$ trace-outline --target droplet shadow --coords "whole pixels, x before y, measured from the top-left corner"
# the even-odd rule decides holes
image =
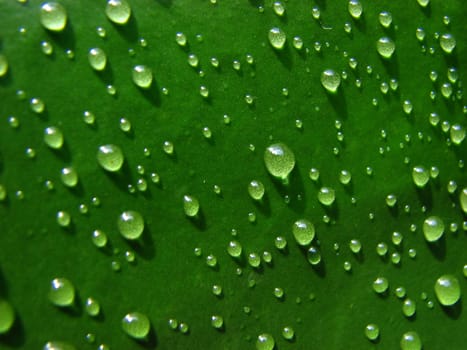
[[[461,315],[463,306],[462,299],[459,299],[459,301],[453,305],[451,306],[442,306],[441,304],[441,307],[444,313],[450,318],[454,320],[458,320]]]
[[[445,236],[444,234],[435,242],[427,242],[428,247],[432,254],[435,258],[441,261],[444,261],[446,257],[446,245]]]
[[[267,193],[266,193],[262,196],[264,197],[260,200],[254,200],[254,204],[257,210],[262,214],[267,217],[270,217],[271,215],[271,209],[269,197]]]
[[[276,190],[282,197],[289,196],[290,200],[290,203],[288,203],[288,208],[289,207],[297,213],[301,214],[304,212],[306,204],[306,194],[304,188],[303,180],[300,172],[299,167],[296,166],[289,176],[289,184],[284,184],[281,180],[276,178],[269,174]],[[297,195],[301,195],[301,200],[297,200]]]
[[[70,21],[68,21],[63,31],[59,32],[54,32],[46,30],[46,31],[52,39],[54,43],[58,45],[62,50],[66,49],[70,49],[74,51],[75,51],[76,44],[76,40],[73,25]]]
[[[205,231],[206,229],[206,220],[204,212],[201,207],[199,210],[196,216],[192,217],[187,217],[194,226],[198,229],[202,231]]]
[[[153,238],[149,227],[146,226],[141,237],[137,240],[127,240],[128,245],[141,257],[146,260],[151,260],[155,255],[155,247]]]
[[[286,69],[291,70],[293,67],[293,61],[290,46],[286,43],[282,49],[275,49],[271,47],[271,48],[274,52],[276,56],[282,64]]]
[[[151,324],[149,332],[145,339],[140,340],[136,340],[138,344],[142,347],[146,349],[155,349],[157,346],[158,342],[157,338],[156,333],[152,324]]]
[[[122,37],[126,40],[131,43],[133,43],[137,42],[138,38],[138,28],[136,19],[134,15],[132,14],[128,20],[128,22],[122,25],[111,22],[113,26]]]
[[[15,309],[15,319],[11,329],[5,334],[0,334],[0,349],[4,343],[7,347],[14,348],[23,348],[25,341],[25,335],[24,326],[21,317]]]
[[[326,91],[326,93],[328,100],[330,104],[338,115],[339,115],[339,118],[346,119],[348,119],[348,109],[345,95],[341,86],[337,91],[336,93],[330,93]]]
[[[128,190],[128,184],[132,184],[133,182],[131,171],[127,162],[128,161],[124,161],[122,167],[119,171],[115,172],[104,171],[105,175],[121,190],[127,192]]]
[[[421,204],[425,206],[429,212],[432,209],[433,205],[433,193],[430,184],[428,183],[425,187],[421,188],[417,187],[416,189],[417,195]]]
[[[141,88],[137,87],[141,94],[152,104],[158,108],[161,104],[161,100],[160,89],[156,80],[154,78],[151,85],[149,88]]]

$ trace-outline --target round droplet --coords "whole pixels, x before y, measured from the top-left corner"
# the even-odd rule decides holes
[[[450,133],[451,141],[456,145],[460,145],[464,140],[466,136],[466,132],[463,126],[459,124],[453,124],[450,129]]]
[[[47,41],[42,41],[41,44],[41,48],[42,52],[46,55],[52,55],[53,51],[53,47],[51,43]]]
[[[368,339],[372,341],[376,340],[379,336],[379,327],[375,324],[368,324],[365,328],[365,335]]]
[[[195,197],[188,195],[184,195],[183,200],[183,206],[185,214],[189,217],[194,217],[198,214],[200,205],[199,206],[199,201]]]
[[[129,240],[135,240],[139,238],[142,234],[144,230],[144,220],[142,216],[139,212],[133,210],[129,210],[121,213],[117,220],[117,224],[120,234],[125,238]]]
[[[385,256],[387,254],[388,248],[386,243],[382,242],[381,242],[377,244],[376,251],[379,256]]]
[[[301,219],[296,221],[293,225],[292,230],[294,237],[297,243],[302,246],[305,246],[311,243],[315,235],[315,229],[313,223],[305,219]],[[276,241],[277,243],[277,238]]]
[[[123,25],[127,23],[131,15],[131,8],[129,4],[126,0],[108,0],[106,5],[105,12],[109,20],[116,24]]]
[[[327,69],[322,72],[321,77],[321,83],[326,90],[331,93],[336,93],[336,92],[340,85],[341,81],[340,75],[338,73],[331,69]]]
[[[5,55],[1,54],[0,55],[0,77],[2,77],[6,75],[8,71],[8,61]]]
[[[47,29],[51,31],[58,32],[62,31],[65,27],[67,22],[67,14],[65,8],[61,4],[54,2],[46,2],[41,5],[40,14],[40,21],[43,26]]]
[[[150,328],[150,322],[147,316],[139,312],[132,312],[124,316],[121,323],[123,331],[129,336],[136,339],[144,339],[149,334]]]
[[[15,313],[13,308],[8,301],[1,299],[0,300],[0,335],[3,334],[7,333],[11,328],[12,327],[15,320]]]
[[[65,278],[56,278],[51,281],[51,283],[48,295],[49,300],[55,305],[61,307],[65,307],[70,306],[74,303],[75,297],[75,288],[73,284],[69,280]]]
[[[88,60],[90,65],[94,70],[101,71],[105,69],[107,61],[107,57],[105,53],[102,49],[98,48],[91,48],[88,53]]]
[[[272,335],[265,333],[258,335],[258,337],[256,343],[256,350],[273,350],[275,345],[275,341]]]
[[[287,340],[292,340],[294,337],[294,329],[292,327],[288,326],[287,326],[282,329],[282,336]]]
[[[442,34],[439,40],[441,48],[445,53],[449,54],[455,49],[456,45],[456,41],[455,37],[451,34],[449,33],[445,33],[447,34]]]
[[[281,236],[277,236],[275,239],[274,243],[277,249],[282,250],[286,248],[287,244],[287,242],[285,238]]]
[[[340,180],[341,184],[346,185],[350,183],[351,179],[351,173],[347,170],[341,170],[339,176],[339,182]]]
[[[430,178],[429,172],[423,167],[421,166],[415,166],[412,170],[412,179],[416,186],[421,188],[425,186],[428,182]]]
[[[329,187],[322,187],[319,191],[317,196],[320,203],[326,206],[330,206],[334,203],[335,199],[335,190]]]
[[[118,146],[111,144],[106,144],[108,145],[103,145],[99,147],[97,155],[97,160],[100,166],[104,169],[111,172],[116,172],[120,170],[122,166],[124,161],[124,157],[122,151]]]
[[[321,254],[318,248],[312,246],[308,249],[307,254],[307,259],[311,265],[318,265],[321,261]]]
[[[242,252],[242,248],[241,244],[237,241],[230,241],[228,247],[227,246],[227,251],[230,256],[235,258],[240,256]]]
[[[214,254],[209,254],[206,258],[206,264],[211,267],[215,267],[217,264],[217,260],[216,256],[212,255]]]
[[[58,213],[57,211],[56,220],[57,222],[60,226],[65,228],[69,226],[71,222],[71,217],[69,213],[65,211],[59,211]]]
[[[404,300],[402,308],[403,314],[407,317],[411,317],[415,314],[416,310],[416,305],[415,301],[412,300],[408,298]]]
[[[255,268],[260,266],[261,260],[260,256],[257,253],[253,252],[249,254],[248,255],[248,262],[250,266],[255,267]]]
[[[445,226],[443,220],[437,216],[430,216],[424,220],[423,227],[423,231],[425,238],[428,242],[435,242],[439,240],[443,234],[445,229]]]
[[[295,165],[295,155],[289,147],[283,143],[276,143],[278,144],[273,144],[266,148],[264,155],[264,162],[267,169],[269,173],[273,176],[281,179],[286,180],[293,169]]]
[[[153,78],[153,74],[151,69],[144,65],[136,65],[133,69],[132,74],[132,78],[134,83],[139,87],[144,89],[148,89],[151,86]]]
[[[61,170],[61,180],[64,185],[68,187],[75,187],[78,183],[78,174],[74,168],[72,167],[66,167]]]
[[[273,292],[274,296],[278,299],[282,299],[284,295],[284,293],[283,289],[279,287],[275,287]]]
[[[384,277],[377,277],[373,283],[373,289],[376,293],[381,294],[387,291],[387,290],[389,286],[388,280]]]
[[[283,49],[284,46],[286,41],[286,35],[284,31],[277,27],[276,27],[269,29],[268,38],[270,43],[274,48],[279,50]]]
[[[461,291],[459,282],[455,276],[449,275],[444,275],[439,277],[436,282],[434,287],[437,298],[441,305],[446,306],[451,306],[457,303],[461,296]]]
[[[376,44],[377,50],[380,56],[386,59],[387,59],[391,58],[394,52],[396,47],[394,41],[391,39],[387,37],[383,37],[378,40]]]
[[[85,305],[85,309],[87,314],[90,316],[94,317],[99,315],[100,311],[100,306],[99,302],[95,299],[91,297],[88,297],[86,300]]]
[[[351,251],[355,254],[356,254],[360,253],[362,246],[360,241],[356,239],[352,239],[349,243],[349,247]]]
[[[390,26],[392,22],[392,14],[386,11],[384,11],[379,14],[379,21],[382,26],[386,28],[390,27]]]
[[[396,195],[392,194],[388,194],[390,195],[387,195],[386,200],[386,204],[390,207],[394,207],[397,202],[397,198]]]
[[[211,324],[213,328],[219,329],[223,327],[223,322],[224,324],[223,317],[218,315],[214,315],[212,316],[211,317]]]
[[[261,200],[263,197],[265,190],[264,186],[261,181],[254,180],[249,183],[248,188],[249,195],[254,199],[257,200]]]
[[[100,230],[94,230],[92,234],[92,240],[94,245],[99,248],[105,247],[108,241],[108,240],[107,236],[105,232]]]
[[[47,146],[48,146],[53,149],[59,149],[62,147],[64,140],[63,134],[61,130],[57,127],[53,126],[49,127],[47,127],[44,131],[44,135],[43,139]]]
[[[348,5],[348,9],[349,13],[353,18],[358,19],[360,18],[363,12],[363,8],[361,2],[358,0],[349,0]]]
[[[422,348],[422,343],[420,338],[418,334],[414,331],[410,331],[405,333],[404,333],[401,339],[400,344],[401,350],[421,350]]]

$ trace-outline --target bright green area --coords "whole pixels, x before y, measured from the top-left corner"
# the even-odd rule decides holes
[[[404,333],[415,330],[426,349],[461,349],[467,341],[465,304],[467,280],[463,275],[467,242],[459,194],[467,185],[465,170],[458,163],[467,159],[466,141],[448,146],[449,133],[441,130],[443,120],[466,128],[465,96],[455,96],[467,79],[464,66],[467,55],[466,8],[464,0],[433,1],[425,10],[415,1],[362,1],[363,13],[359,20],[351,18],[345,1],[290,1],[282,18],[274,13],[271,0],[220,0],[216,3],[191,0],[131,0],[132,15],[127,25],[115,25],[106,18],[104,0],[60,1],[69,15],[64,32],[49,32],[39,24],[40,1],[0,0],[0,52],[9,62],[8,74],[0,79],[0,197],[7,196],[0,204],[0,297],[12,305],[16,318],[12,329],[0,337],[0,349],[41,349],[47,341],[64,341],[80,349],[95,349],[104,342],[112,349],[254,349],[259,334],[271,334],[278,349],[398,349]],[[265,148],[281,141],[293,151],[296,163],[286,183],[269,175],[263,160]],[[307,258],[308,247],[298,247],[292,232],[293,223],[301,219],[311,220],[317,233],[310,245],[319,249],[321,263],[312,266]],[[52,279],[61,277],[69,279],[76,289],[75,306],[65,309],[56,307],[47,299]],[[452,307],[441,307],[433,290],[437,278],[447,274],[458,278],[462,299]],[[135,311],[148,316],[152,326],[148,341],[135,341],[122,331],[122,318]],[[118,231],[117,218],[127,210],[139,211],[144,219],[144,232],[139,240],[125,240]],[[96,162],[98,147],[111,144],[120,146],[126,161],[117,173],[107,172]],[[445,223],[445,232],[437,243],[427,244],[422,229],[425,218],[438,215]],[[327,93],[319,79],[325,69],[348,73],[335,94]],[[437,166],[440,174],[423,188],[414,186],[412,168]],[[152,87],[143,90],[133,83],[133,68],[141,64],[153,71]],[[65,141],[61,149],[51,149],[44,141],[44,129],[50,126],[60,127]],[[403,301],[393,294],[400,285],[417,305],[416,314],[408,319],[402,312]],[[97,72],[89,64],[88,55],[91,48],[101,48],[107,55],[106,69]],[[375,45],[380,37],[390,37],[397,47],[390,60],[379,56]],[[441,89],[450,67],[457,67],[458,81],[453,84],[453,100],[442,97]],[[270,28],[279,27],[288,37],[281,52],[273,48],[267,39]],[[444,54],[434,35],[452,33],[458,44],[451,54]],[[195,218],[185,216],[183,199],[186,194],[199,200],[200,210]],[[78,175],[78,186],[68,187],[61,182],[61,170],[71,165]],[[323,186],[335,189],[335,202],[329,207],[321,205],[316,195]],[[262,200],[252,200],[247,189],[252,180],[260,181],[266,189]],[[246,261],[251,252],[262,257],[265,250],[272,254],[272,262],[253,267]],[[100,314],[91,318],[84,310],[88,296],[99,302]],[[108,236],[108,248],[98,248],[93,242],[93,231],[102,230]],[[241,243],[243,258],[232,258],[226,251],[232,239]],[[373,280],[385,276],[390,288],[380,296],[373,289]],[[32,112],[28,100],[39,97],[46,105],[42,114]],[[378,22],[380,11],[392,12],[392,25],[386,29]],[[59,210],[71,214],[71,224],[62,228],[56,221]],[[364,333],[368,324],[375,324],[380,334],[372,343]],[[399,87],[384,94],[379,87],[395,77]],[[287,249],[279,251],[274,245],[277,235],[287,238]],[[181,48],[175,40],[177,31],[185,34],[189,44]],[[94,127],[82,121],[85,110],[95,114]],[[361,252],[353,253],[348,244],[353,238],[362,244]],[[380,241],[389,247],[384,259],[375,252]],[[428,123],[430,113],[437,112],[441,120],[437,127]],[[343,169],[351,174],[351,182],[345,185],[339,179]],[[310,168],[319,168],[319,180],[315,182],[308,177]],[[222,328],[212,327],[212,315],[222,316]],[[190,52],[200,59],[196,69],[187,62]],[[420,26],[426,31],[423,44],[414,35]],[[388,195],[396,195],[397,202],[392,209],[385,203]],[[304,40],[301,51],[293,47],[294,35]],[[404,236],[397,246],[391,242],[395,230]],[[459,185],[452,195],[446,188],[451,179]],[[320,7],[321,19],[313,19],[312,6]],[[218,261],[212,268],[205,263],[211,253]],[[285,326],[294,330],[290,341],[283,335]],[[10,115],[18,118],[19,128],[11,128]],[[106,92],[109,83],[118,89],[113,97]],[[107,33],[103,40],[95,30],[100,25]],[[200,95],[200,86],[208,87],[209,98]],[[213,294],[213,285],[222,286],[222,295]],[[218,69],[210,65],[211,56],[220,61]],[[281,299],[274,296],[275,287],[284,290]],[[354,71],[348,64],[352,56],[358,63]],[[438,81],[430,81],[430,71],[438,72]],[[96,335],[93,345],[85,339],[88,333]],[[346,21],[353,27],[350,35],[344,31]],[[169,326],[169,322],[188,332],[175,331]],[[80,212],[81,203],[88,207],[86,215]],[[233,69],[234,60],[240,61],[240,70]],[[18,98],[17,90],[24,90],[25,99]],[[414,258],[408,257],[410,248],[417,250]],[[74,59],[67,58],[67,49],[73,50]],[[247,63],[247,55],[254,57],[254,64]],[[445,15],[450,17],[449,25],[442,23]],[[144,166],[144,176],[138,172],[138,165]],[[128,183],[137,191],[129,194]],[[40,100],[33,107],[40,111]],[[430,99],[432,89],[438,97]]]

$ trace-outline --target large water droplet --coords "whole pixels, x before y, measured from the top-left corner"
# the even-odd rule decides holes
[[[439,277],[436,282],[434,287],[437,298],[440,303],[444,306],[449,306],[453,305],[458,302],[461,296],[461,291],[460,287],[459,282],[455,276],[449,275],[444,275]]]
[[[283,143],[276,143],[278,144],[273,144],[266,148],[264,155],[264,162],[267,169],[269,173],[273,176],[281,179],[286,180],[293,169],[295,165],[295,155],[289,147]]]
[[[64,278],[56,278],[51,281],[51,283],[48,295],[49,300],[55,305],[61,307],[71,306],[74,302],[75,298],[75,290],[74,286],[68,279]]]
[[[339,74],[338,73],[331,69],[327,69],[322,72],[321,77],[321,82],[323,86],[327,91],[331,93],[335,93],[339,87],[341,82],[341,79]]]
[[[256,350],[273,350],[275,345],[275,341],[272,335],[265,333],[258,335],[258,337],[256,343]]]
[[[47,127],[44,131],[44,142],[51,148],[55,149],[59,149],[62,147],[64,139],[62,131],[57,127],[51,126],[52,127]]]
[[[134,83],[141,88],[146,89],[147,89],[151,86],[153,78],[153,74],[151,69],[146,66],[142,65],[136,65],[133,69],[132,74],[132,78]]]
[[[150,322],[147,316],[139,312],[131,312],[124,316],[121,322],[122,328],[125,333],[129,336],[136,339],[142,339],[146,338],[149,333],[150,329]]]
[[[131,8],[129,4],[126,0],[108,0],[106,7],[105,12],[109,20],[117,24],[122,25],[126,24],[130,18],[131,12]]]
[[[422,348],[422,343],[420,338],[417,332],[413,331],[409,331],[409,332],[404,333],[401,339],[400,344],[401,350],[421,350]]]
[[[439,240],[443,234],[444,232],[445,226],[443,220],[437,216],[430,216],[424,220],[423,227],[423,231],[425,238],[428,242],[435,242]]]
[[[91,48],[88,53],[88,60],[90,65],[94,70],[101,71],[105,69],[107,61],[107,57],[105,51],[99,48]]]
[[[183,206],[185,214],[190,217],[194,217],[198,214],[200,206],[198,199],[193,196],[188,195],[184,195],[183,200]]]
[[[286,41],[286,35],[284,31],[277,27],[276,27],[269,29],[268,38],[270,43],[274,48],[279,50],[283,49],[284,46]]]
[[[122,151],[118,146],[111,144],[106,144],[108,145],[103,145],[99,147],[97,155],[97,160],[100,166],[104,169],[111,172],[116,172],[120,170],[122,166],[124,161],[124,157]]]
[[[139,238],[142,234],[144,230],[144,220],[142,216],[139,212],[133,210],[129,210],[121,213],[117,220],[117,224],[119,231],[123,237],[129,240],[135,240]]]
[[[387,59],[391,58],[394,52],[396,47],[395,44],[392,39],[391,39],[387,37],[383,37],[378,40],[376,44],[377,50],[381,57]]]
[[[302,246],[305,246],[311,243],[315,235],[315,229],[313,223],[305,219],[300,219],[295,222],[292,227],[292,232],[297,243]]]
[[[15,313],[13,308],[8,301],[0,299],[0,334],[4,334],[8,332],[11,328],[12,327],[15,320]]]
[[[358,0],[349,0],[348,5],[348,9],[349,13],[353,18],[358,19],[360,18],[363,12],[363,7],[360,1]]]
[[[65,8],[61,4],[54,2],[46,2],[41,5],[40,14],[40,21],[43,26],[48,30],[57,32],[61,31],[65,28],[67,21],[67,14]]]

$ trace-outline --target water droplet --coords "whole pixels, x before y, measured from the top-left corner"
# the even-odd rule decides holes
[[[249,183],[248,188],[248,192],[252,199],[253,198],[255,200],[260,200],[262,199],[265,192],[265,190],[264,186],[261,181],[253,180]]]
[[[284,237],[280,236],[277,236],[275,239],[274,243],[277,249],[281,250],[285,249],[287,245],[287,241]]]
[[[118,230],[123,237],[129,240],[135,240],[139,238],[142,234],[144,230],[144,220],[142,216],[139,212],[133,210],[129,210],[121,213],[118,218],[117,221]]]
[[[422,343],[420,338],[418,334],[414,331],[410,331],[405,333],[404,333],[401,339],[400,344],[401,350],[421,350],[422,348]],[[423,0],[419,0],[419,2],[421,1]]]
[[[116,24],[123,25],[128,22],[131,15],[131,8],[129,4],[126,0],[108,0],[105,10],[106,15],[110,21]]]
[[[395,289],[395,295],[400,299],[404,298],[406,295],[406,289],[404,287],[400,286]]]
[[[116,172],[120,170],[122,166],[124,161],[124,157],[122,151],[118,146],[111,144],[106,144],[108,145],[103,145],[99,147],[97,155],[97,160],[100,166],[104,169],[111,172]]]
[[[85,307],[86,313],[90,316],[95,317],[99,315],[100,311],[100,306],[99,302],[95,299],[91,297],[86,298]]]
[[[319,191],[317,196],[320,203],[326,206],[330,206],[334,203],[335,199],[335,192],[333,188],[329,187],[321,187]]]
[[[43,101],[39,98],[32,98],[30,101],[30,107],[32,111],[38,114],[42,113],[45,109],[45,105]]]
[[[206,264],[211,267],[215,267],[217,264],[217,260],[216,256],[212,255],[214,254],[209,254],[206,258]]]
[[[153,80],[153,74],[151,69],[144,65],[137,65],[133,67],[132,74],[132,78],[134,83],[139,87],[144,89],[148,89],[151,85]]]
[[[384,277],[379,277],[375,279],[373,283],[373,289],[376,293],[381,294],[386,292],[389,286],[388,280]]]
[[[279,50],[283,49],[284,46],[286,41],[286,34],[280,28],[276,27],[269,29],[268,38],[270,43],[274,48]]]
[[[61,130],[57,127],[51,126],[44,129],[44,135],[43,139],[47,146],[48,146],[53,149],[59,149],[62,147],[64,140],[63,134]]]
[[[49,56],[52,55],[53,51],[53,47],[51,43],[47,41],[42,41],[41,44],[41,49],[44,54]]]
[[[293,169],[295,165],[295,156],[291,149],[286,145],[282,143],[276,143],[278,144],[273,144],[266,148],[264,155],[264,162],[267,169],[269,173],[273,176],[281,179],[286,180]]]
[[[199,201],[193,196],[188,195],[184,195],[183,200],[183,206],[185,214],[189,217],[194,217],[198,214],[199,210]]]
[[[386,200],[386,204],[390,207],[394,207],[397,202],[397,198],[396,195],[392,194],[388,194],[390,195],[387,195]]]
[[[124,316],[121,322],[122,328],[125,333],[129,336],[136,339],[142,339],[146,338],[149,333],[150,329],[150,322],[147,316],[139,312],[132,312]]]
[[[309,171],[309,176],[312,181],[318,181],[319,177],[320,174],[318,169],[314,168],[311,168]]]
[[[0,55],[0,77],[2,77],[6,75],[8,71],[8,61],[5,55],[1,54]]]
[[[392,56],[394,52],[396,47],[394,41],[391,39],[387,37],[383,37],[378,40],[376,44],[377,50],[380,56],[386,59],[390,59]]]
[[[321,261],[321,254],[317,247],[312,246],[308,249],[307,254],[307,260],[308,260],[310,264],[315,265],[319,264]]]
[[[422,7],[427,7],[429,5],[430,1],[431,0],[417,0],[418,4]],[[404,348],[403,350],[405,350]]]
[[[259,267],[261,262],[260,256],[257,253],[253,252],[248,254],[248,261],[249,265],[255,268]]]
[[[434,287],[437,298],[441,305],[446,306],[451,306],[457,303],[461,296],[461,291],[460,287],[459,282],[455,276],[449,275],[444,275],[439,277],[436,282]]]
[[[56,220],[59,226],[63,227],[65,228],[69,226],[71,222],[71,217],[69,213],[65,211],[59,211],[56,216]]]
[[[105,69],[107,61],[107,57],[105,52],[102,49],[98,48],[91,48],[88,53],[88,60],[90,65],[94,70],[101,71]]]
[[[256,350],[273,350],[275,345],[275,341],[272,335],[266,333],[262,333],[264,334],[260,334],[257,338],[256,345]]]
[[[376,340],[379,336],[379,327],[375,324],[367,324],[365,328],[365,336],[371,341],[372,341]]]
[[[219,296],[222,295],[222,286],[218,285],[213,285],[212,288],[212,292],[215,296]]]
[[[279,1],[275,1],[273,4],[273,9],[277,16],[283,16],[285,13],[285,7],[283,3]]]
[[[423,227],[423,231],[425,238],[428,242],[435,242],[439,240],[443,234],[444,232],[445,227],[444,223],[442,219],[436,216],[430,216],[424,220]]]
[[[348,11],[351,16],[356,19],[359,19],[361,16],[363,12],[363,8],[362,5],[359,0],[349,0],[348,5]]]
[[[452,142],[456,145],[460,145],[464,140],[466,136],[466,132],[463,126],[459,124],[455,124],[450,127],[450,137]]]
[[[75,288],[73,284],[69,280],[65,278],[54,278],[51,283],[48,295],[48,299],[55,305],[61,307],[65,307],[70,306],[74,303],[75,297]]]
[[[408,298],[404,300],[402,308],[403,314],[407,317],[411,317],[415,314],[416,310],[416,305],[415,301],[412,300]]]
[[[428,183],[430,176],[429,177],[429,172],[422,166],[415,166],[412,170],[412,177],[414,184],[418,187],[423,188]]]
[[[92,241],[95,246],[99,248],[105,247],[107,243],[108,239],[106,234],[104,231],[97,229],[98,230],[94,230],[92,234]]]
[[[451,34],[449,33],[445,33],[447,34],[442,34],[439,40],[441,48],[445,53],[449,54],[455,49],[456,45],[456,41],[455,37]]]
[[[321,83],[326,90],[331,93],[335,93],[339,87],[341,82],[341,79],[338,73],[331,69],[327,69],[322,72],[321,77]]]
[[[361,250],[362,246],[360,241],[356,239],[352,239],[349,243],[349,247],[351,251],[355,254],[359,254]]]
[[[300,50],[303,48],[303,41],[301,37],[297,36],[296,35],[293,39],[293,45],[295,49]]]
[[[199,91],[200,95],[204,98],[208,98],[209,96],[209,91],[208,87],[207,87],[203,85],[201,85]]]
[[[59,341],[48,341],[44,346],[42,350],[75,350],[77,349],[73,346],[67,343]],[[109,349],[101,349],[103,350],[107,350]],[[101,350],[99,346],[99,349],[97,350]]]
[[[462,209],[464,213],[467,213],[467,187],[465,188],[463,188],[459,195],[459,201]]]
[[[65,27],[67,22],[67,14],[65,8],[60,4],[56,2],[46,2],[41,5],[40,14],[40,21],[43,26],[47,29],[51,31],[58,32],[62,31]]]
[[[178,327],[178,321],[176,319],[172,318],[168,320],[169,329],[170,327],[172,330],[176,330]]]
[[[313,223],[305,219],[300,219],[295,222],[292,227],[292,232],[297,243],[302,246],[305,246],[311,243],[314,238],[315,234],[315,229]],[[277,245],[279,236],[276,240],[276,247]]]
[[[351,173],[347,170],[341,170],[339,176],[339,182],[340,180],[341,184],[346,185],[350,183],[351,179]]]
[[[379,22],[382,26],[386,28],[390,27],[390,26],[392,22],[392,15],[390,12],[384,11],[379,14]]]
[[[186,334],[189,332],[189,325],[187,323],[183,322],[180,323],[178,328],[181,333]]]
[[[402,104],[402,108],[405,114],[409,115],[412,111],[413,110],[413,106],[410,100],[404,100]]]
[[[66,167],[61,170],[61,180],[64,185],[68,187],[74,187],[77,185],[78,181],[78,174],[74,168],[72,167]]]
[[[288,326],[287,326],[282,329],[282,336],[287,340],[292,340],[294,337],[294,329],[292,327]]]
[[[13,308],[8,301],[1,299],[0,300],[0,334],[4,334],[8,332],[11,328],[12,327],[15,320],[15,313]]]
[[[222,328],[224,323],[223,318],[222,316],[216,315],[212,315],[211,318],[211,323],[212,327],[217,328],[215,329],[220,329]]]
[[[240,257],[242,253],[242,248],[241,244],[237,241],[230,241],[228,246],[227,249],[228,254],[232,257],[237,258],[235,257]]]
[[[184,46],[187,44],[187,39],[184,33],[180,32],[177,32],[175,38],[176,42],[178,45],[183,47]]]

